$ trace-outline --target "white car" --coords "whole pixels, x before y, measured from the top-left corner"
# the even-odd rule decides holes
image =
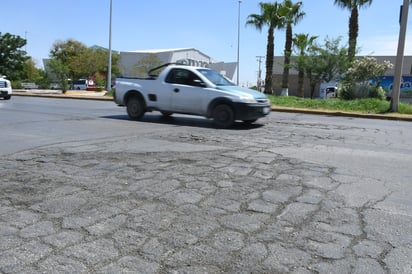
[[[0,97],[5,98],[3,99],[8,100],[11,98],[12,94],[12,91],[11,82],[5,78],[7,77],[3,75],[4,76],[0,76]]]
[[[337,97],[337,89],[339,89],[335,86],[330,86],[325,89],[326,97],[327,98],[333,98]]]

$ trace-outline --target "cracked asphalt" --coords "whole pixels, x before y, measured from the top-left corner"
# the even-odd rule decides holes
[[[216,130],[212,128],[167,124],[165,130],[86,142],[73,142],[43,146],[10,154],[0,159],[0,273],[374,273],[412,273],[412,223],[411,176],[387,172],[393,167],[404,169],[412,164],[410,125],[404,122],[404,130],[392,132],[391,125],[382,129],[378,121],[363,127],[348,124],[329,125],[302,120],[297,116],[281,118],[274,115],[262,121],[264,125],[249,129]]]

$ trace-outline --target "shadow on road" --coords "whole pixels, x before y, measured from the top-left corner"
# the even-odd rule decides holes
[[[217,129],[214,124],[212,120],[206,119],[202,117],[190,116],[179,116],[181,115],[166,116],[155,114],[145,114],[141,121],[133,121],[129,119],[127,115],[115,115],[101,116],[101,118],[130,121],[132,123],[149,123],[182,126],[186,126],[206,128],[213,128]],[[249,130],[259,128],[263,126],[263,124],[257,123],[259,122],[250,124],[242,122],[237,122],[231,127],[227,130]]]

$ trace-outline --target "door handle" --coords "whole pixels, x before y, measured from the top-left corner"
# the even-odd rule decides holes
[[[181,91],[177,88],[176,87],[173,91],[177,93],[177,92]]]

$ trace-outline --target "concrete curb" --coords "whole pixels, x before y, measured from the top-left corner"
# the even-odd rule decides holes
[[[381,114],[369,114],[365,113],[345,112],[336,111],[322,110],[302,109],[282,107],[272,106],[272,111],[285,112],[297,113],[310,114],[322,115],[331,116],[339,116],[346,117],[361,118],[372,119],[391,120],[408,121],[412,122],[412,115],[399,114],[395,113]]]
[[[98,94],[91,92],[75,92],[69,91],[64,94],[62,93],[40,93],[13,91],[12,97],[13,96],[17,96],[38,97],[49,98],[70,99],[92,100],[113,101],[113,98],[108,96]]]
[[[371,119],[392,120],[405,121],[412,122],[412,115],[398,114],[394,113],[382,114],[374,114],[358,113],[346,112],[323,110],[302,109],[298,108],[292,108],[284,107],[272,106],[272,111],[293,113],[312,114],[316,115],[337,116],[345,117],[362,118]],[[13,91],[13,96],[20,96],[39,97],[48,98],[71,99],[90,100],[113,101],[113,98],[102,94],[96,94],[96,92],[85,92],[69,91],[64,94],[60,93],[35,93],[29,92]]]

